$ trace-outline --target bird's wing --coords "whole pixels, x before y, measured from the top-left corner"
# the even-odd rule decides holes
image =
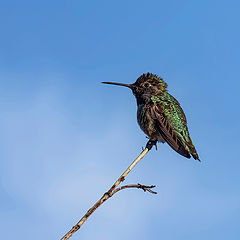
[[[168,93],[165,93],[165,95],[155,96],[151,97],[152,102],[151,109],[152,117],[156,119],[156,124],[161,132],[163,137],[168,144],[177,152],[185,157],[190,158],[190,153],[193,157],[193,158],[200,161],[194,145],[190,137],[189,132],[187,126],[187,121],[184,113],[178,101],[172,96]]]
[[[182,155],[188,158],[190,158],[191,157],[189,153],[185,148],[181,140],[176,132],[170,123],[165,115],[163,110],[161,104],[153,104],[150,109],[151,109],[151,114],[154,119],[155,119],[157,124],[156,124],[159,129],[158,129],[160,132],[165,141],[177,152]]]

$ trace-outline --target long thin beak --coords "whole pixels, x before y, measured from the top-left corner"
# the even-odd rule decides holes
[[[125,84],[121,83],[107,82],[103,82],[101,83],[106,84],[117,85],[127,87],[132,89],[132,84]]]

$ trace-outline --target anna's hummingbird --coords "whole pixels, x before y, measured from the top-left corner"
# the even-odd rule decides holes
[[[186,117],[178,101],[171,95],[167,92],[167,84],[159,76],[149,73],[140,76],[134,84],[128,84],[108,82],[102,82],[105,84],[110,84],[124,86],[131,89],[136,98],[137,104],[137,119],[141,129],[145,132],[152,141],[167,142],[170,146],[170,147],[183,156],[190,158],[190,153],[193,157],[193,158],[200,161],[197,153],[189,134]]]

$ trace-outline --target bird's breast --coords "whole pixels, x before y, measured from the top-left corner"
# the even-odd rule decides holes
[[[164,141],[159,132],[157,129],[155,121],[152,117],[151,115],[150,108],[151,107],[146,104],[140,104],[142,105],[138,105],[137,116],[137,120],[139,125],[143,132],[149,136],[150,138],[158,140],[161,142],[165,142]]]

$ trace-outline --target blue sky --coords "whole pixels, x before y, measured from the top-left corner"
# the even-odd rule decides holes
[[[239,175],[239,116],[239,44],[240,40],[239,23],[239,1],[232,1],[114,1],[9,1],[1,2],[0,13],[0,113],[0,206],[1,210],[0,227],[6,239],[60,239],[111,185],[140,152],[147,140],[136,123],[136,102],[129,89],[102,85],[101,81],[132,83],[142,74],[149,71],[158,74],[168,83],[170,93],[179,100],[187,116],[191,136],[199,153],[202,163],[192,160],[188,160],[177,154],[166,144],[159,145],[158,151],[152,150],[127,178],[126,183],[156,184],[158,195],[152,195],[136,190],[123,191],[104,204],[71,239],[98,239],[163,239],[167,240],[206,239],[239,239],[240,204]]]

